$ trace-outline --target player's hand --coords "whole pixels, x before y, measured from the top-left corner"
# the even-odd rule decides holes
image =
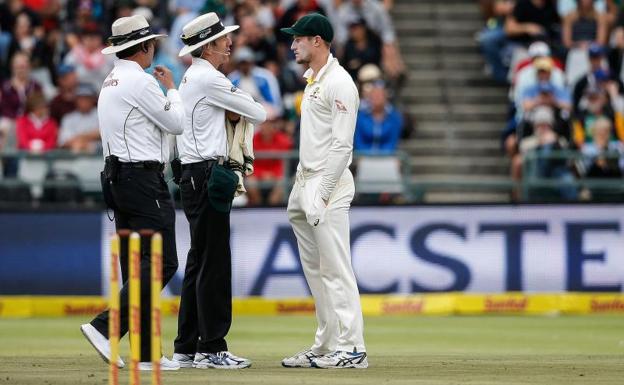
[[[325,215],[327,206],[327,202],[322,198],[318,192],[317,192],[311,205],[309,212],[306,213],[306,217],[307,221],[310,225],[315,227],[321,224],[325,221]]]
[[[166,89],[172,89],[176,88],[173,80],[173,76],[171,71],[166,67],[159,65],[154,68],[153,75]]]

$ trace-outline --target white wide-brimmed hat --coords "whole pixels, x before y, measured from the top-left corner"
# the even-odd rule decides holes
[[[238,29],[238,25],[224,27],[216,13],[212,12],[206,14],[199,16],[188,23],[183,28],[183,33],[180,37],[185,45],[179,53],[180,57],[185,55],[206,44],[219,38],[220,37]]]
[[[145,17],[141,15],[133,15],[133,16],[118,18],[112,25],[112,35],[108,40],[111,45],[102,50],[102,54],[113,54],[119,52],[148,40],[168,36],[164,34],[156,34],[152,32],[148,23]]]

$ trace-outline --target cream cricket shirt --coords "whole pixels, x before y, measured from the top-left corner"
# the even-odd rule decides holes
[[[319,190],[321,198],[328,200],[336,185],[345,170],[350,164],[352,159],[353,141],[359,102],[358,90],[352,79],[334,57],[330,54],[327,62],[315,76],[311,68],[303,75],[308,81],[304,94],[301,106],[300,149],[300,168],[312,174],[318,173],[322,174]]]
[[[208,61],[200,58],[193,58],[192,64],[186,72],[179,88],[186,114],[184,133],[177,141],[178,150],[182,164],[193,163],[228,155],[225,121],[225,111],[229,110],[245,117],[254,125],[264,122],[266,118],[266,111],[260,103],[254,101],[250,95],[234,86],[228,78],[219,71]]]
[[[104,82],[98,100],[98,118],[102,140],[104,156],[115,155],[123,162],[154,161],[164,163],[169,161],[169,148],[167,134],[180,135],[183,129],[184,111],[180,97],[177,90],[173,89],[168,90],[166,98],[153,75],[145,72],[137,62],[122,59],[115,62],[115,66]]]

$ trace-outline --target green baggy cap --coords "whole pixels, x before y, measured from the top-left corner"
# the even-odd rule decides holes
[[[317,13],[312,13],[302,17],[294,23],[296,24],[289,28],[282,28],[281,31],[286,34],[298,36],[319,36],[327,42],[331,43],[334,35],[333,29],[327,17]]]

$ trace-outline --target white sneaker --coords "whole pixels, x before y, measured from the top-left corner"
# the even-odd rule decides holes
[[[201,369],[211,368],[220,369],[241,369],[251,367],[251,361],[247,359],[235,356],[228,351],[222,351],[215,353],[196,353],[193,364],[193,367]]]
[[[281,361],[282,366],[287,368],[304,367],[312,367],[312,363],[313,359],[321,357],[323,355],[314,353],[311,349],[307,349],[297,353],[291,357],[285,358]]]
[[[189,368],[193,367],[193,363],[195,355],[195,354],[174,353],[172,359],[173,361],[177,362],[180,366],[182,368]]]
[[[170,360],[163,355],[160,360],[160,371],[171,371],[180,369],[180,364],[174,360]],[[139,370],[144,371],[151,371],[153,367],[151,362],[139,362]]]
[[[87,323],[88,324],[82,324],[80,328],[82,333],[88,341],[96,350],[106,363],[110,363],[110,343],[108,339],[103,335],[95,328],[91,324]],[[117,367],[122,369],[125,365],[121,357],[118,357],[117,362]]]
[[[350,368],[354,368],[363,369],[368,367],[367,355],[366,352],[358,352],[337,351],[312,360],[312,367],[321,368],[331,368],[335,369]]]

